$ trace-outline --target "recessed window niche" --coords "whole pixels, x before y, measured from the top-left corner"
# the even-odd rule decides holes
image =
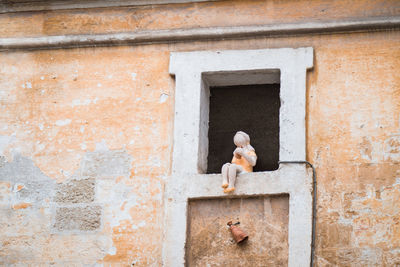
[[[225,213],[229,218],[241,211],[235,207],[233,214],[225,210],[239,203],[261,207],[261,203],[266,203],[264,199],[276,195],[285,195],[289,207],[284,209],[289,218],[284,221],[287,232],[287,263],[289,267],[310,265],[312,227],[312,175],[303,164],[281,164],[277,167],[277,158],[281,161],[304,161],[306,157],[305,114],[307,70],[313,67],[313,48],[307,47],[251,50],[199,51],[170,53],[170,72],[175,78],[175,92],[174,129],[171,177],[167,177],[164,196],[165,210],[165,225],[163,253],[163,265],[183,267],[197,257],[197,248],[204,248],[203,243],[192,244],[193,238],[200,229],[195,225],[209,218],[210,206],[218,207],[217,217]],[[237,180],[235,193],[226,195],[221,188],[220,164],[232,160],[234,133],[239,130],[247,131],[258,155],[257,172],[241,174]],[[251,242],[261,230],[251,225],[263,224],[263,218],[246,221],[246,218],[253,219],[255,213],[251,212],[248,217],[239,216],[250,235]],[[207,228],[200,234],[205,238],[213,238],[222,231],[228,237],[227,228],[219,227],[214,232]],[[268,242],[268,237],[260,237],[256,244]],[[261,254],[262,259],[267,259],[268,255]],[[226,152],[221,148],[226,146]],[[264,172],[259,170],[274,170]]]
[[[210,101],[208,138],[209,142],[207,173],[220,173],[222,164],[232,161],[232,153],[236,147],[233,142],[233,137],[238,130],[248,133],[251,139],[251,144],[256,150],[258,158],[254,171],[270,171],[278,169],[279,153],[279,117],[280,99],[279,95],[280,83],[264,84],[210,87]]]

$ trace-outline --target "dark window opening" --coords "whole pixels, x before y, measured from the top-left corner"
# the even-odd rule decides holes
[[[236,147],[233,142],[233,137],[237,131],[243,131],[250,135],[250,144],[255,148],[258,159],[253,171],[270,171],[278,169],[279,151],[279,132],[280,84],[263,84],[261,85],[248,85],[217,87],[210,87],[210,94],[209,131],[208,133],[209,143],[208,166],[207,173],[220,173],[222,165],[227,162],[231,162],[233,156],[233,152]]]

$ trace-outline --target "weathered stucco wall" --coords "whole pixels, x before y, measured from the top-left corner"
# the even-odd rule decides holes
[[[194,42],[139,46],[8,52],[0,52],[0,265],[101,264],[148,266],[161,266],[163,233],[163,187],[170,174],[173,125],[174,81],[168,73],[170,51],[273,48],[280,47],[313,47],[315,52],[314,69],[307,75],[307,159],[317,167],[318,182],[317,259],[318,266],[395,266],[400,264],[400,73],[399,31],[378,31],[373,32],[205,42]],[[61,11],[46,13],[1,14],[0,19],[1,37],[75,33],[86,33],[134,30],[133,24],[125,23],[124,17],[128,17],[145,28],[161,28],[234,25],[272,23],[282,20],[289,21],[325,18],[322,9],[326,5],[331,12],[326,18],[373,16],[393,15],[399,10],[395,3],[374,1],[341,2],[333,6],[317,1],[308,4],[319,10],[318,16],[299,5],[279,1],[266,4],[242,1],[207,3],[132,9]],[[151,17],[155,24],[139,24]],[[225,15],[234,18],[223,22],[220,13]],[[85,19],[92,16],[101,21]]]

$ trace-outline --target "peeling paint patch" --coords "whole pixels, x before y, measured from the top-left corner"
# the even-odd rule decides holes
[[[15,136],[0,136],[0,155],[4,155],[4,153],[7,147],[15,140]]]
[[[386,160],[389,159],[397,161],[400,161],[400,135],[395,135],[397,136],[393,136],[385,140],[384,144],[385,146],[385,158]]]
[[[87,149],[87,145],[85,143],[81,143],[80,146],[82,150],[86,150]]]
[[[57,126],[63,126],[67,125],[71,123],[71,119],[66,119],[62,120],[57,120],[56,123]]]
[[[38,167],[34,164],[32,160],[16,154],[12,162],[6,163],[0,169],[0,180],[7,180],[13,184],[14,184],[13,188],[15,200],[17,201],[33,203],[37,204],[42,203],[51,198],[52,198],[55,181],[44,175]]]
[[[159,102],[160,100],[160,103],[162,103],[166,102],[169,96],[169,95],[164,93],[162,94],[161,94],[160,98]]]
[[[137,74],[133,72],[131,74],[131,78],[133,81],[137,79],[136,78]]]
[[[362,141],[359,145],[361,156],[363,159],[370,160],[372,159],[372,145],[368,137],[363,137]]]
[[[45,147],[45,145],[43,144],[38,143],[37,148],[38,151],[43,151]]]
[[[11,183],[6,181],[0,181],[0,205],[3,205],[8,206],[8,205],[11,201]],[[0,222],[1,224],[1,219],[3,218],[0,218]]]
[[[94,150],[99,151],[108,151],[109,149],[107,143],[103,138],[102,141],[97,143],[96,144],[96,149]]]
[[[13,193],[14,191],[14,193],[22,190],[25,186],[23,184],[17,183],[14,185]]]
[[[32,87],[32,86],[31,82],[27,82],[23,84],[22,87],[25,88],[31,89]]]
[[[117,250],[116,247],[112,246],[114,247],[112,247],[108,250],[108,254],[111,255],[116,255]]]
[[[31,203],[23,202],[21,203],[19,203],[12,206],[12,207],[14,210],[25,209],[32,206],[32,204]]]
[[[71,105],[72,107],[79,106],[86,106],[92,103],[92,100],[91,99],[79,100],[81,99],[76,99],[72,101],[72,105]]]

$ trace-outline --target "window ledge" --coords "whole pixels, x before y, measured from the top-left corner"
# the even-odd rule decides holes
[[[227,197],[233,198],[247,196],[245,197],[260,195],[269,195],[289,193],[289,194],[302,192],[309,195],[312,190],[312,178],[306,169],[304,165],[287,165],[281,164],[278,170],[259,172],[245,173],[238,176],[235,186],[236,190],[232,193],[228,194],[224,193],[221,187],[222,182],[222,178],[221,174],[190,174],[184,175],[185,182],[176,187],[168,187],[167,197],[171,197],[175,199],[180,198],[184,201],[188,199],[197,199]]]

